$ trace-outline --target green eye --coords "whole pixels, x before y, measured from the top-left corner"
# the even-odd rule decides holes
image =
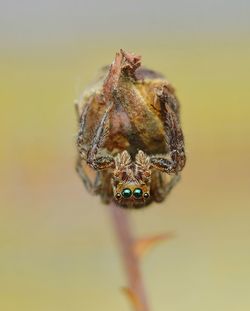
[[[123,188],[122,195],[124,198],[128,198],[132,195],[132,191],[128,188],[125,188],[124,190]]]
[[[142,197],[143,193],[143,192],[141,188],[137,188],[133,190],[135,191],[133,193],[134,197],[138,198]]]

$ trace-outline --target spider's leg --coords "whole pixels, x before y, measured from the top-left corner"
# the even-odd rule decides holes
[[[173,109],[168,97],[164,94],[165,95],[158,95],[161,107],[162,114],[164,122],[165,134],[165,138],[169,151],[168,155],[154,155],[150,156],[151,164],[153,167],[158,169],[169,174],[178,174],[183,168],[185,164],[186,160],[185,152],[184,147],[184,139],[181,127],[178,119],[178,115],[176,113]]]
[[[109,118],[109,114],[113,104],[109,105],[103,115],[94,135],[91,145],[87,144],[85,136],[88,131],[87,126],[87,117],[89,109],[91,105],[91,98],[85,105],[80,118],[79,125],[79,130],[77,140],[77,145],[81,158],[85,160],[90,166],[96,170],[100,170],[109,168],[115,166],[115,162],[113,157],[108,155],[102,156],[98,154],[99,148],[102,146],[109,131],[108,126]]]
[[[165,196],[169,195],[169,194],[176,184],[180,181],[181,177],[180,175],[174,175],[172,176],[171,177],[171,178],[165,189]]]
[[[81,161],[80,157],[79,157],[76,162],[76,167],[75,165],[76,170],[87,190],[88,191],[92,194],[98,194],[100,189],[100,172],[97,171],[96,177],[93,183],[92,183],[84,169],[82,163],[81,165]]]
[[[170,180],[165,180],[164,177],[163,173],[159,171],[155,171],[152,175],[151,186],[151,194],[155,202],[160,202],[164,201],[174,187],[178,182],[180,179],[180,175],[176,175],[170,176]]]
[[[105,140],[109,133],[109,129],[108,126],[110,110],[112,109],[113,105],[114,104],[110,104],[107,108],[102,118],[100,123],[97,128],[90,149],[88,150],[87,157],[87,163],[92,167],[97,170],[101,170],[106,169],[113,167],[115,167],[115,161],[113,156],[107,155],[98,155],[98,152],[100,148],[104,143]]]
[[[87,113],[88,113],[90,106],[91,102],[89,99],[89,101],[85,103],[83,110],[81,115],[79,115],[79,105],[76,105],[78,113],[79,119],[79,130],[77,138],[77,145],[79,153],[81,158],[86,160],[87,156],[88,146],[86,145],[85,138],[84,133],[85,135],[86,125]]]

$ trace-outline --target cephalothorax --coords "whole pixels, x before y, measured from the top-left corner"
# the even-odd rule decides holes
[[[89,90],[85,91],[81,99],[76,104],[78,119],[78,133],[77,138],[78,156],[76,168],[88,191],[101,196],[103,202],[108,203],[113,200],[120,206],[136,208],[143,207],[154,201],[162,202],[179,179],[179,172],[183,169],[186,160],[184,148],[184,140],[179,118],[179,103],[174,93],[174,89],[162,75],[153,71],[140,67],[140,57],[120,50],[111,66],[103,69],[101,77]]]

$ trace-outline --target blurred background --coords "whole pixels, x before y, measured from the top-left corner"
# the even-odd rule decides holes
[[[170,231],[175,233],[175,238],[158,246],[143,259],[142,269],[153,311],[176,310],[248,311],[250,307],[250,201],[249,197],[250,185],[250,119],[249,87],[250,57],[250,3],[244,0],[176,1],[113,1],[9,0],[0,3],[0,101],[1,105],[0,124],[1,135],[0,160],[0,310],[9,311],[76,311],[89,310],[93,311],[130,310],[130,304],[118,289],[127,284],[107,209],[99,200],[86,192],[74,169],[76,124],[73,102],[102,65],[111,63],[116,52],[121,48],[142,55],[143,64],[165,74],[175,87],[182,106],[182,119],[188,157],[181,182],[162,205],[155,204],[146,209],[130,212],[137,236],[164,233]]]

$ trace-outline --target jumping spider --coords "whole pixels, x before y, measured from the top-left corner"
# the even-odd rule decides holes
[[[141,67],[140,57],[121,50],[116,55],[114,62],[110,66],[103,69],[98,81],[89,90],[84,93],[82,98],[76,105],[79,126],[77,138],[78,156],[76,168],[88,191],[101,196],[103,202],[108,203],[113,200],[118,206],[137,208],[143,207],[153,202],[162,202],[180,178],[179,172],[183,169],[186,160],[184,148],[184,140],[179,117],[179,103],[175,95],[173,87],[166,81],[162,75],[151,70]]]

